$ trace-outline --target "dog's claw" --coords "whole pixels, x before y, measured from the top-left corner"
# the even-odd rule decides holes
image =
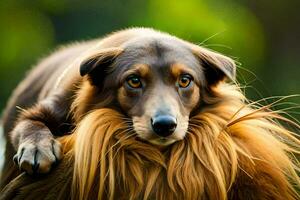
[[[34,165],[32,167],[33,174],[37,174],[39,168],[39,164],[38,163],[34,163]]]
[[[18,155],[16,155],[18,154],[14,155],[13,160],[15,165],[18,165]]]

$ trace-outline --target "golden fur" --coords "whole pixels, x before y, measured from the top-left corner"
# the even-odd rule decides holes
[[[258,107],[253,104],[249,104],[237,87],[223,82],[212,89],[216,97],[204,99],[209,105],[194,116],[190,118],[188,133],[182,141],[177,142],[166,148],[160,148],[139,140],[133,130],[129,119],[114,110],[106,108],[93,110],[83,116],[75,112],[83,112],[76,109],[76,105],[86,105],[93,89],[92,85],[86,84],[80,89],[73,106],[74,116],[80,121],[74,133],[61,139],[65,152],[72,152],[75,157],[72,191],[72,198],[77,199],[218,199],[222,200],[231,199],[256,199],[298,199],[299,197],[295,189],[300,186],[300,181],[297,173],[299,165],[294,155],[299,154],[300,143],[294,133],[284,128],[277,120],[290,121],[270,110],[268,106]]]

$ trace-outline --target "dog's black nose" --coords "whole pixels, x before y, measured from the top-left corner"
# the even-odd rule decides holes
[[[174,117],[167,115],[162,115],[151,119],[152,127],[153,131],[158,135],[164,137],[166,137],[172,134],[175,130],[177,125],[176,120]]]

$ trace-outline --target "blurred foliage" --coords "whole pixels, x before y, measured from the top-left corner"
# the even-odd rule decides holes
[[[263,34],[259,23],[253,14],[243,7],[232,2],[229,7],[225,2],[219,1],[219,2],[195,0],[185,1],[177,1],[176,4],[172,4],[173,0],[167,0],[163,1],[157,0],[153,0],[149,3],[147,11],[143,18],[136,18],[132,19],[133,23],[143,26],[145,25],[169,32],[181,37],[202,45],[207,46],[231,55],[237,55],[241,58],[252,57],[249,60],[245,59],[254,66],[255,62],[262,58],[264,49],[264,45]],[[206,39],[208,44],[205,43]]]
[[[299,93],[300,87],[299,75],[300,71],[299,47],[300,41],[300,28],[298,24],[300,20],[298,12],[300,5],[299,0],[277,1],[265,0],[261,1],[229,0],[180,0],[176,1],[168,0],[109,0],[105,1],[93,0],[33,0],[29,1],[21,0],[1,0],[0,5],[0,82],[1,86],[0,95],[0,111],[4,107],[10,94],[27,71],[40,59],[46,56],[59,45],[78,40],[84,40],[99,37],[109,32],[128,27],[139,26],[152,27],[175,35],[193,42],[221,52],[234,58],[240,63],[239,70],[239,80],[248,87],[248,96],[253,99],[274,95],[285,95]]]

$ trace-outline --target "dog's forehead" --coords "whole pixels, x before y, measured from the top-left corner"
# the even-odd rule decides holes
[[[144,64],[149,66],[152,68],[158,68],[170,66],[175,63],[180,63],[192,67],[199,65],[199,63],[189,48],[181,41],[176,38],[172,37],[140,37],[142,38],[137,38],[131,41],[124,45],[124,53],[120,57],[118,61],[122,66],[127,68],[136,64]]]

